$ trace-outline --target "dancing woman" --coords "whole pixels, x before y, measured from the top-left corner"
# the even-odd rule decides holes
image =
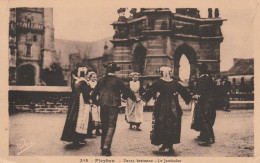
[[[75,144],[85,144],[84,140],[87,136],[88,127],[89,119],[89,107],[85,107],[88,105],[84,105],[88,103],[89,103],[90,97],[90,92],[91,90],[87,83],[86,79],[85,78],[85,71],[78,70],[78,74],[79,72],[79,77],[75,83],[74,89],[75,89],[72,93],[71,101],[70,104],[64,128],[61,139],[63,141],[72,142]]]
[[[189,103],[191,99],[190,93],[182,85],[178,83],[178,81],[170,77],[170,73],[173,70],[169,67],[160,67],[159,71],[161,78],[151,86],[149,90],[143,95],[141,99],[146,102],[150,100],[155,94],[160,94],[156,99],[153,115],[153,128],[151,132],[151,143],[154,145],[162,145],[159,151],[173,153],[173,144],[180,143],[181,125],[182,110],[180,106],[178,101],[178,97],[177,93],[179,93],[185,101],[187,103]]]
[[[130,125],[130,129],[133,129],[133,125],[135,125],[137,131],[141,131],[140,126],[143,120],[143,107],[142,103],[133,101],[129,98],[127,98],[127,102],[125,110],[125,116],[126,120]],[[132,77],[132,81],[129,82],[129,86],[131,90],[135,93],[136,98],[140,98],[140,94],[141,96],[144,91],[143,88],[138,79],[138,78],[140,75],[139,73],[135,72],[134,72],[130,74],[130,77]],[[123,97],[124,99],[124,96]]]
[[[93,125],[93,130],[96,130],[95,134],[98,136],[102,136],[101,135],[100,131],[101,127],[100,110],[100,106],[94,105],[96,104],[91,103],[91,109]],[[88,74],[88,83],[91,89],[90,96],[93,92],[93,91],[97,84],[97,75],[94,71],[90,71]]]

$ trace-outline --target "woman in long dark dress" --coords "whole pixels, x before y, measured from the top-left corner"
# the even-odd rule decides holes
[[[181,94],[182,98],[184,99],[186,103],[190,102],[191,96],[187,89],[182,86],[177,80],[170,78],[170,72],[173,70],[169,67],[161,67],[159,71],[161,75],[161,79],[154,83],[147,92],[143,95],[141,99],[146,102],[150,100],[155,94],[160,94],[156,99],[153,115],[153,128],[151,132],[151,143],[155,145],[159,145],[163,144],[159,151],[167,151],[171,153],[173,152],[173,144],[177,144],[180,143],[181,125],[182,110],[180,106],[178,101],[178,97],[177,93]]]
[[[61,139],[63,141],[72,142],[76,144],[80,144],[85,143],[84,139],[88,136],[87,133],[89,129],[88,130],[89,122],[89,109],[85,104],[89,103],[90,97],[90,88],[85,79],[85,74],[82,70],[82,72],[80,72],[80,77],[75,83],[74,91],[72,93],[71,101],[68,112],[64,128]]]

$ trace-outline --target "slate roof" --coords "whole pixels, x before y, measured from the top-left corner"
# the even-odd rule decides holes
[[[229,76],[240,75],[254,75],[254,60],[253,58],[247,59],[234,58],[234,64],[228,71],[222,72],[220,73],[223,75]]]

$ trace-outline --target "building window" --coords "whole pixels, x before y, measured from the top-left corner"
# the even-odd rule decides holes
[[[251,83],[254,83],[254,77],[251,77]]]
[[[232,84],[235,85],[236,85],[236,78],[233,78],[232,80]]]
[[[15,49],[13,48],[11,48],[11,52],[10,50],[11,55],[15,55]]]
[[[16,16],[15,12],[11,12],[10,19],[12,21],[16,21]]]
[[[25,22],[30,23],[32,23],[33,20],[33,16],[32,15],[28,15],[24,17],[25,21]]]
[[[244,85],[245,83],[244,77],[242,77],[241,80],[241,85]]]
[[[27,46],[26,55],[27,56],[31,56],[31,46],[33,45],[30,44],[25,45]]]
[[[37,42],[37,35],[34,35],[33,38],[33,42]]]

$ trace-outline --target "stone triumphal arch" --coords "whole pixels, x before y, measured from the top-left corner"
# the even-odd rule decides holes
[[[221,29],[221,25],[225,19],[219,18],[219,10],[215,8],[214,17],[211,9],[208,10],[208,18],[201,18],[199,12],[196,8],[177,8],[175,14],[167,8],[141,8],[139,13],[134,7],[130,12],[132,14],[127,19],[124,15],[126,8],[121,8],[118,10],[119,16],[118,20],[112,23],[115,33],[111,41],[113,44],[111,55],[112,60],[122,68],[118,75],[122,78],[127,78],[130,72],[137,71],[141,73],[144,79],[151,79],[158,75],[155,71],[161,66],[169,66],[174,68],[174,74],[179,77],[179,64],[181,56],[185,55],[189,61],[190,65],[190,76],[195,76],[197,73],[196,64],[206,63],[213,74],[216,74],[220,72],[220,45],[223,40]]]

